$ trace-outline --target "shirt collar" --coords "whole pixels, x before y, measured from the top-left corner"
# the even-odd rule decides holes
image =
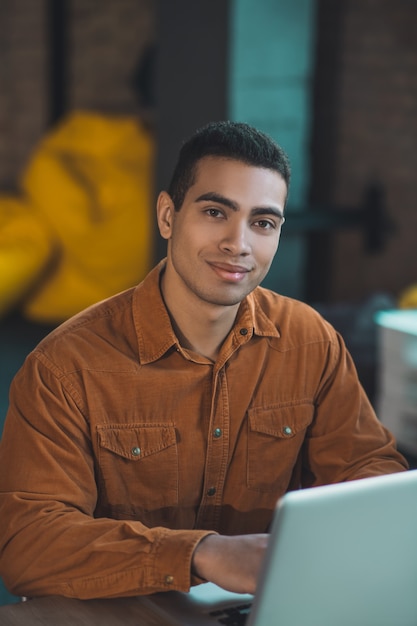
[[[178,345],[178,341],[174,333],[167,310],[164,303],[160,289],[160,276],[165,267],[165,258],[156,266],[134,290],[133,299],[133,319],[138,340],[139,356],[140,362],[144,364],[160,359],[171,347]]]
[[[166,259],[163,259],[145,278],[134,290],[133,299],[133,318],[138,341],[140,363],[144,364],[159,360],[171,347],[179,348],[179,343],[171,324],[170,318],[161,294],[160,285],[160,277],[165,267]],[[280,333],[262,309],[259,299],[261,288],[258,287],[242,301],[234,326],[231,332],[240,345],[249,341],[254,334],[260,336],[280,337]]]

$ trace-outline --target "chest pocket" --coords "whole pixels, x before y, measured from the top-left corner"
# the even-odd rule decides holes
[[[175,426],[167,424],[129,425],[105,425],[97,427],[99,476],[100,494],[108,507],[113,508],[130,515],[135,515],[138,511],[153,510],[178,504],[178,458]]]
[[[276,491],[281,492],[287,488],[295,464],[304,440],[306,430],[314,417],[314,406],[310,404],[300,404],[296,405],[249,409],[248,416],[248,441],[247,488],[265,492]]]

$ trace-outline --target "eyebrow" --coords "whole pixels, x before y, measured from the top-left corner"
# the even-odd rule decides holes
[[[214,192],[207,192],[196,198],[196,202],[212,201],[225,206],[236,212],[239,211],[239,205],[232,200],[218,193]],[[251,214],[255,216],[258,215],[272,215],[283,219],[283,211],[277,208],[268,206],[266,207],[257,207],[251,210]]]

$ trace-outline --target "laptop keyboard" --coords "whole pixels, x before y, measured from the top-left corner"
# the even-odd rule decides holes
[[[248,604],[244,604],[211,612],[210,615],[216,618],[219,624],[222,624],[228,626],[243,626],[245,624],[251,608],[251,603],[246,603]]]

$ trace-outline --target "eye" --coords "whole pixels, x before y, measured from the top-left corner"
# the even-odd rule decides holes
[[[271,230],[276,229],[278,225],[274,222],[268,220],[262,219],[264,220],[258,220],[253,224],[263,230]]]
[[[272,230],[276,230],[280,228],[286,219],[282,216],[283,217],[274,217],[274,219],[261,219],[254,222],[254,225],[260,229],[265,231]]]
[[[220,209],[213,207],[209,207],[204,210],[204,214],[205,212],[209,217],[218,218],[223,217],[223,213]]]

